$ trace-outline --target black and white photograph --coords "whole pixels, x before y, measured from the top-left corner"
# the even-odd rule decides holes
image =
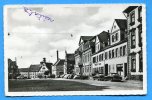
[[[147,92],[147,75],[146,52],[146,8],[144,4],[55,4],[39,5],[36,4],[32,5],[4,5],[4,53],[5,95],[8,96],[35,96],[82,95],[145,95]]]

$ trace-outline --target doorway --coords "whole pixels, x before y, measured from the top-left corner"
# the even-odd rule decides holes
[[[105,76],[109,75],[108,74],[108,64],[105,64]]]

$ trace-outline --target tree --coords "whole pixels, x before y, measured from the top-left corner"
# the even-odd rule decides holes
[[[49,75],[50,71],[49,73],[49,70],[48,70],[44,72],[44,75]]]

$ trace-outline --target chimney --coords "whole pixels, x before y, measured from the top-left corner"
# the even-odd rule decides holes
[[[57,62],[59,58],[58,50],[56,51],[57,53]]]
[[[43,62],[46,63],[46,58],[43,58]]]
[[[109,33],[109,30],[106,31]]]

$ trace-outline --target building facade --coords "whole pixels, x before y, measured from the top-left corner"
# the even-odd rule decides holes
[[[74,72],[74,68],[75,62],[74,53],[67,53],[67,51],[65,51],[65,56],[64,69],[64,74],[73,74]]]
[[[57,60],[52,67],[52,75],[53,73],[56,77],[64,74],[64,69],[65,59],[60,59],[59,57],[59,53],[57,49]]]
[[[19,71],[20,75],[24,77],[24,78],[28,78],[29,68],[19,68]]]
[[[127,77],[128,73],[127,62],[127,37],[126,33],[127,27],[127,21],[123,19],[115,19],[111,29],[111,32],[109,33],[107,33],[107,35],[100,33],[100,38],[97,34],[96,39],[96,48],[95,52],[92,57],[94,73],[98,73],[103,74],[106,76],[110,75],[112,73],[117,73],[123,77],[123,78]],[[104,42],[103,41],[102,43],[103,39],[107,39]],[[106,43],[108,44],[105,44]]]
[[[33,79],[39,78],[39,75],[38,77],[39,73],[40,68],[41,70],[41,65],[39,64],[35,65],[30,65],[29,69],[28,78]]]
[[[18,64],[17,66],[17,61],[13,61],[10,59],[8,59],[8,79],[14,79],[19,75]]]
[[[143,42],[142,37],[143,32],[142,31],[142,6],[130,6],[123,11],[123,12],[125,15],[127,19],[128,41],[128,63],[130,74],[130,79],[133,79],[142,80],[143,76],[143,51],[142,46]]]
[[[92,36],[81,36],[79,42],[79,47],[75,52],[75,74],[85,75],[90,76],[88,75],[92,75],[92,64],[91,66],[92,62],[91,64],[92,49],[94,45],[93,46],[93,42],[91,42],[91,39],[94,37]]]

